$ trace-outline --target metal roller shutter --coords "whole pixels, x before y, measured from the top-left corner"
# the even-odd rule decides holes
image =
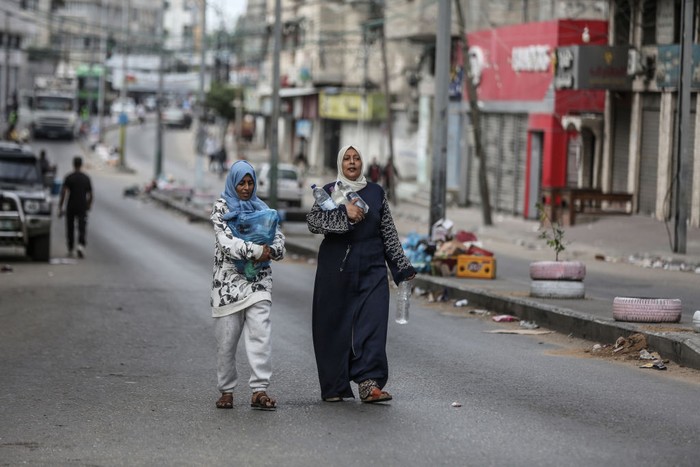
[[[660,103],[660,96],[656,95],[643,96],[641,153],[639,181],[639,213],[644,214],[653,215],[656,210],[659,145]]]
[[[615,100],[613,107],[614,111],[614,132],[612,170],[612,191],[625,192],[628,190],[629,151],[631,112],[629,97],[628,95],[626,99]]]

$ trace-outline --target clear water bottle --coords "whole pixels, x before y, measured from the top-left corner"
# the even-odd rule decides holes
[[[353,190],[348,186],[347,186],[340,181],[338,181],[337,185],[339,190],[344,194],[346,199],[350,202],[358,198],[358,201],[354,204],[360,208],[366,213],[369,211],[369,207],[359,195]]]
[[[316,184],[312,184],[311,187],[313,192],[313,196],[316,202],[321,208],[323,210],[332,210],[337,207],[335,203],[330,196],[322,187],[318,187]]]
[[[409,314],[411,290],[411,281],[407,280],[399,283],[396,300],[396,312],[395,321],[400,324],[405,324],[408,322]]]

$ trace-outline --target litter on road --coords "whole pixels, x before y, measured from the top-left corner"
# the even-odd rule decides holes
[[[484,331],[485,333],[504,334],[532,335],[540,335],[553,333],[553,331],[544,330],[524,329],[500,329],[498,330],[494,330]]]
[[[498,322],[512,322],[519,321],[519,318],[516,317],[511,315],[497,315],[492,318],[493,321]]]

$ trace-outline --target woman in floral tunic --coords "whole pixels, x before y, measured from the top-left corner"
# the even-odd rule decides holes
[[[270,322],[272,275],[270,260],[281,260],[285,254],[284,235],[277,229],[272,243],[263,245],[244,240],[234,235],[230,222],[234,222],[237,215],[269,209],[267,205],[256,196],[257,181],[254,168],[247,161],[238,161],[232,165],[227,177],[224,191],[213,207],[211,218],[214,228],[216,241],[210,304],[215,322],[215,331],[218,353],[217,378],[221,398],[216,402],[216,407],[227,409],[233,407],[233,390],[237,386],[236,351],[241,334],[243,334],[247,356],[251,369],[249,384],[253,393],[251,405],[255,409],[274,410],[277,402],[266,394],[271,375]]]
[[[313,233],[325,235],[319,250],[313,298],[312,327],[314,347],[323,401],[334,402],[354,397],[350,381],[358,384],[360,399],[364,402],[379,402],[391,400],[392,396],[383,390],[388,378],[388,364],[385,350],[388,324],[389,294],[387,264],[395,284],[415,277],[415,271],[403,251],[384,191],[380,185],[367,181],[362,173],[363,163],[360,151],[354,146],[345,146],[339,150],[337,161],[338,169],[337,180],[324,186],[324,190],[330,193],[334,191],[339,180],[359,194],[369,206],[367,214],[353,203],[342,204],[334,210],[325,211],[315,203],[307,216],[308,229]]]

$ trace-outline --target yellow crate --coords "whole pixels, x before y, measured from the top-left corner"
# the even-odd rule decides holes
[[[457,256],[457,265],[456,276],[463,278],[471,278],[494,279],[496,274],[496,261],[494,257],[486,256],[462,255]]]

